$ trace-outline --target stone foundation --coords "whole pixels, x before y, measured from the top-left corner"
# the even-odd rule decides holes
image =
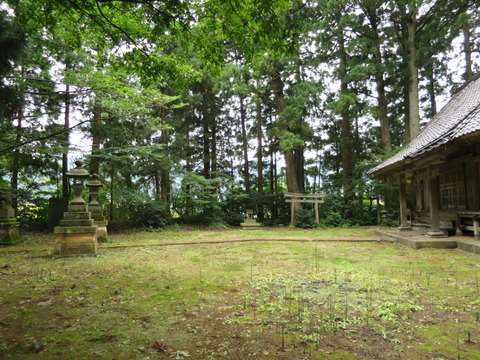
[[[59,226],[54,228],[55,237],[55,241],[53,255],[58,257],[79,256],[96,256],[98,251],[97,232],[97,226],[85,227],[86,226],[78,227],[65,227]]]
[[[80,256],[96,256],[98,249],[97,235],[98,227],[90,217],[90,212],[82,211],[84,212],[70,212],[71,209],[71,204],[69,207],[69,212],[65,212],[64,219],[60,221],[60,226],[54,227],[55,241],[53,255],[57,257]]]
[[[260,229],[260,224],[256,222],[257,221],[253,218],[246,218],[244,222],[239,225],[243,228],[241,229],[246,229],[251,230]]]
[[[22,241],[22,239],[19,233],[19,229],[20,223],[16,221],[16,218],[9,218],[5,219],[0,219],[0,245],[13,245],[18,243]]]
[[[97,240],[100,244],[101,243],[107,242],[108,238],[107,228],[108,222],[109,221],[99,221],[95,220],[95,224],[98,226],[97,235]]]

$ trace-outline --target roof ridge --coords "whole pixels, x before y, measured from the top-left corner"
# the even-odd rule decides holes
[[[470,80],[465,81],[462,85],[457,88],[454,88],[453,91],[453,95],[455,95],[461,91],[471,83],[478,79],[480,77],[480,73],[475,74]]]

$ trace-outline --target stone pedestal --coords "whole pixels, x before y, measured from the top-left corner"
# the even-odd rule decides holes
[[[22,239],[19,233],[19,229],[20,223],[13,217],[9,218],[0,218],[0,245],[13,245],[22,241]]]
[[[256,222],[257,221],[253,218],[246,218],[244,222],[239,225],[244,229],[251,230],[260,229],[260,224]]]
[[[60,221],[60,226],[54,227],[55,241],[53,255],[61,257],[74,256],[96,256],[98,250],[97,235],[98,226],[94,224],[94,220],[91,217],[90,212],[84,211],[70,211],[70,205],[69,207],[69,211],[64,213],[64,219]]]
[[[89,205],[88,208],[94,221],[94,224],[98,227],[97,232],[97,241],[101,243],[103,242],[107,242],[108,237],[107,230],[108,220],[103,216],[103,212],[101,210],[100,205],[95,206]]]
[[[439,231],[430,231],[426,233],[429,238],[446,238],[449,236],[444,233],[445,232]]]

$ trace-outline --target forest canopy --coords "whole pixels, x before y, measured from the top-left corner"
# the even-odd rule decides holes
[[[70,197],[68,182],[64,174],[78,157],[84,159],[89,172],[98,174],[104,185],[101,197],[110,219],[154,227],[173,221],[238,225],[247,209],[253,209],[265,225],[288,222],[282,192],[327,193],[322,219],[324,225],[376,224],[379,209],[395,210],[395,179],[380,182],[367,177],[367,170],[411,140],[448,99],[453,88],[472,78],[480,67],[480,5],[474,0],[212,0],[208,1],[154,0],[11,0],[0,2],[0,173],[3,185],[12,188],[18,215],[27,224],[45,224],[49,197]]]

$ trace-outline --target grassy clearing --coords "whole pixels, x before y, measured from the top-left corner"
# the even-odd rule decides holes
[[[348,237],[349,238],[376,238],[374,228],[362,228],[362,227],[343,229],[337,228],[302,229],[291,227],[263,228],[259,230],[248,231],[240,229],[216,228],[196,229],[191,227],[175,226],[171,226],[165,229],[160,229],[149,231],[126,231],[109,235],[109,242],[100,245],[103,247],[135,246],[148,245],[159,245],[167,243],[184,243],[195,242],[200,240],[211,241],[219,241],[251,238],[266,239],[286,239],[293,238],[297,239],[306,238],[331,239]],[[0,247],[0,252],[23,251],[36,250],[51,251],[52,244],[54,240],[54,233],[44,234],[35,233],[24,235],[25,241],[15,246],[7,247]]]
[[[53,240],[48,236],[42,239],[32,237],[29,252],[0,252],[0,357],[15,359],[152,359],[164,358],[189,359],[443,359],[480,359],[480,260],[478,256],[454,250],[412,250],[388,243],[280,242],[201,244],[179,246],[103,248],[98,258],[73,258],[53,260],[45,256],[45,241]],[[210,235],[209,231],[169,236],[168,232],[113,235],[111,244],[154,244],[172,240],[197,239]],[[289,228],[283,233],[274,233],[278,237],[298,236]],[[309,237],[319,236],[310,231],[299,231]],[[333,236],[348,236],[339,229]]]

